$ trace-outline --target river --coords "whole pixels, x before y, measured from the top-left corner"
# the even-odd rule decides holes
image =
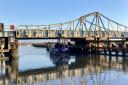
[[[70,54],[59,56],[50,55],[48,51],[44,48],[38,48],[30,46],[22,46],[18,48],[19,52],[19,59],[14,60],[11,62],[7,62],[1,61],[1,65],[0,68],[1,72],[0,79],[0,85],[127,85],[128,83],[128,59],[127,57],[119,56],[96,55],[92,54]]]

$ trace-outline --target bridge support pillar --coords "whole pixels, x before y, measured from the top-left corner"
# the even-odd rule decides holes
[[[117,49],[113,50],[115,51],[115,55],[119,55],[119,50]],[[119,48],[119,47],[116,43],[116,46],[113,47]]]
[[[112,55],[112,50],[111,49],[107,50],[109,51],[109,55]]]
[[[122,49],[123,47],[122,51],[122,55],[125,56],[126,56],[126,44],[123,40],[122,42],[122,46],[123,44]]]
[[[18,40],[14,40],[16,41],[13,43],[11,43],[11,46],[8,53],[9,57],[9,61],[13,61],[11,60],[19,58],[18,57]]]
[[[107,49],[105,47],[104,52],[105,56],[107,53]]]
[[[118,50],[115,50],[115,54],[118,55]]]
[[[99,38],[97,37],[95,37],[95,43],[96,41],[95,46],[95,53],[98,54],[99,54]]]
[[[109,37],[107,40],[107,50],[109,55],[111,55],[111,50],[112,52],[111,48],[111,44],[109,40]]]

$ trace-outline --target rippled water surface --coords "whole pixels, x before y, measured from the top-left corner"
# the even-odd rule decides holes
[[[14,60],[11,62],[7,62],[1,61],[0,70],[1,70],[0,79],[0,85],[128,85],[128,59],[127,57],[119,56],[107,56],[103,55],[83,54],[76,54],[56,55],[50,55],[48,51],[44,48],[38,48],[30,46],[21,46],[23,47],[19,47],[19,59]]]

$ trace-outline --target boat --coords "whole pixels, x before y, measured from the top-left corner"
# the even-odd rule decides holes
[[[50,47],[49,52],[50,50],[50,54],[55,55],[60,55],[67,54],[69,50],[67,45],[65,44],[58,43],[54,44]]]

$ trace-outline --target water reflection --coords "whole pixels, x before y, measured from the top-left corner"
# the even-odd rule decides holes
[[[69,64],[68,63],[70,59],[70,56],[65,54],[66,55],[63,54],[61,55],[50,55],[50,58],[55,65],[58,66]]]
[[[83,54],[78,54],[80,55],[63,55],[59,56],[53,55],[50,56],[51,62],[52,62],[56,65],[55,66],[42,68],[36,69],[31,69],[23,71],[20,71],[18,66],[18,59],[13,60],[9,62],[10,61],[1,61],[0,64],[0,85],[116,85],[114,84],[119,85],[123,84],[124,85],[128,83],[127,80],[128,78],[125,76],[128,76],[128,58],[126,57],[116,57],[100,55],[90,55],[92,54],[87,55]],[[73,62],[70,62],[71,61]]]
[[[68,63],[70,59],[70,56],[66,54],[63,54],[59,55],[50,55],[50,58],[52,61],[56,66],[58,73],[58,78],[62,78],[63,76],[63,72],[64,70],[68,70]]]
[[[0,73],[1,73],[0,80],[0,85],[10,85],[17,84],[18,70],[18,59],[15,59],[11,61],[0,61],[1,67],[0,68],[1,72]]]

